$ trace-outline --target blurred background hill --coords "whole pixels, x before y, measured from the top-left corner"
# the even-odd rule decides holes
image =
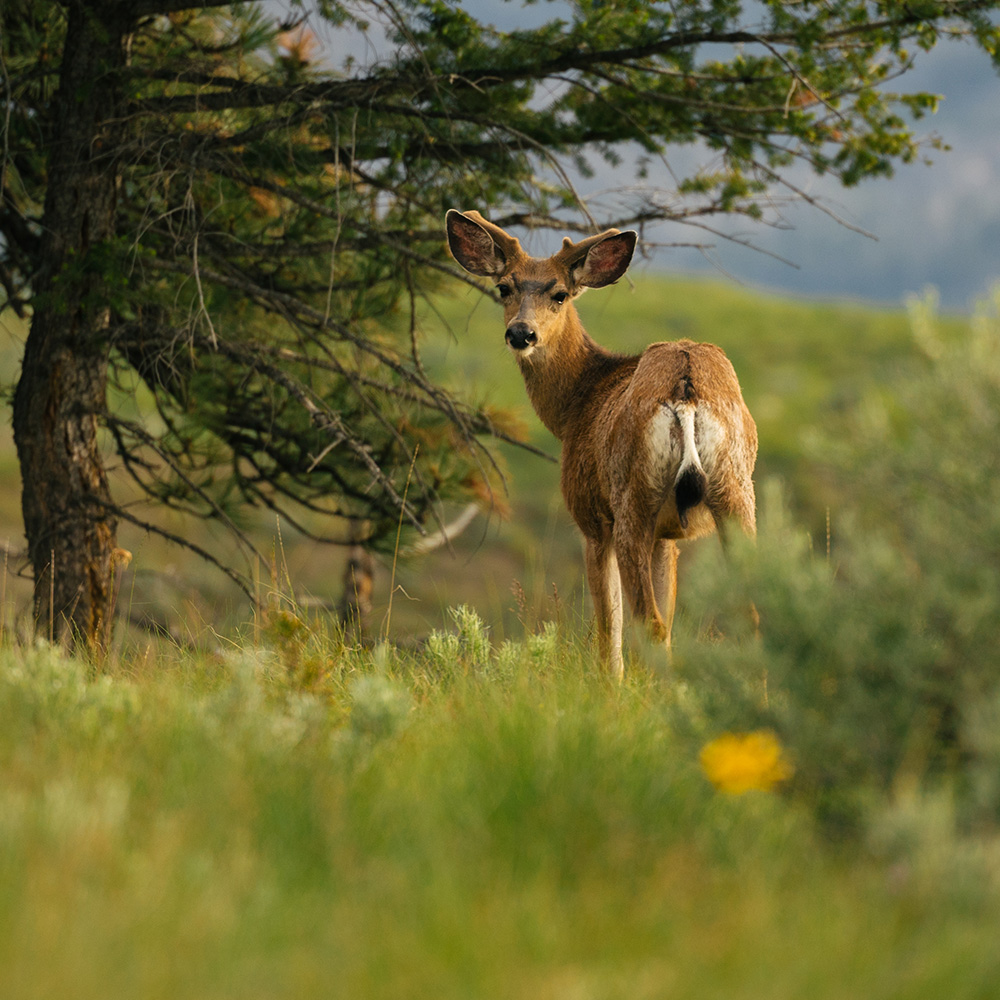
[[[719,343],[733,360],[761,435],[756,483],[780,482],[790,503],[822,547],[829,515],[836,529],[840,486],[826,467],[819,442],[847,429],[869,394],[920,361],[906,311],[853,303],[808,301],[753,292],[727,281],[658,276],[648,271],[609,289],[590,293],[580,300],[580,313],[591,335],[610,348],[634,352],[657,340],[687,337]],[[371,638],[388,629],[392,638],[406,645],[447,621],[446,608],[467,602],[479,610],[499,638],[518,635],[541,620],[562,616],[578,624],[589,619],[579,536],[561,502],[557,462],[504,445],[498,454],[506,470],[507,492],[483,500],[482,511],[454,543],[422,557],[402,553],[394,566],[387,556],[376,561],[374,604],[368,623]],[[223,575],[194,556],[123,523],[120,544],[134,555],[120,592],[119,611],[135,622],[166,629],[180,642],[197,641],[250,619],[249,603]],[[480,402],[521,409],[530,442],[555,459],[559,447],[530,410],[519,374],[505,346],[499,309],[469,289],[431,299],[421,320],[427,369]],[[317,546],[260,515],[250,527],[272,564],[249,567],[263,597],[272,592],[294,597],[301,606],[334,607],[343,597],[346,553],[341,548]],[[17,574],[23,563],[23,537],[19,505],[20,482],[9,427],[5,423],[0,440],[0,544],[6,544],[5,621],[27,624],[28,582]],[[185,537],[225,543],[221,530],[160,510],[157,523]],[[2,319],[2,362],[7,379],[18,365],[23,329],[9,312]],[[683,573],[715,540],[691,546],[682,562]],[[963,330],[966,321],[956,317],[944,322],[945,330]],[[118,470],[112,488],[126,492],[130,486]]]

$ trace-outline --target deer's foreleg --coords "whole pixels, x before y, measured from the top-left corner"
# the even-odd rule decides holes
[[[588,538],[586,542],[586,566],[589,585],[595,610],[598,644],[601,659],[615,678],[621,681],[624,671],[622,651],[623,613],[621,580],[615,550],[609,539],[597,540]]]

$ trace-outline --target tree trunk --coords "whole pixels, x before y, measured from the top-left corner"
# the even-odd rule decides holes
[[[98,252],[114,235],[120,83],[120,71],[124,67],[127,24],[120,19],[124,4],[89,5],[77,0],[71,4],[58,92],[55,99],[43,221],[42,269],[35,282],[33,316],[14,399],[13,426],[22,477],[22,509],[35,586],[36,629],[40,634],[93,647],[103,644],[112,607],[112,577],[116,527],[98,436],[101,417],[106,411],[107,336],[110,314],[106,272],[108,256]]]
[[[339,608],[339,616],[346,630],[353,630],[359,640],[367,634],[373,605],[374,578],[375,566],[372,552],[356,541],[350,546],[343,576],[344,589]]]

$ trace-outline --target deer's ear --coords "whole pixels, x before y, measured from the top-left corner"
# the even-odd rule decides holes
[[[624,275],[631,261],[637,241],[637,233],[633,231],[626,231],[609,236],[593,246],[574,268],[573,279],[576,284],[596,288],[612,284]]]
[[[504,252],[487,230],[461,212],[453,209],[447,212],[446,221],[449,248],[454,258],[468,271],[479,276],[499,278],[506,273],[509,263]]]

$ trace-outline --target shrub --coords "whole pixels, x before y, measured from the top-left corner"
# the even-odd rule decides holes
[[[915,335],[924,352],[923,365],[873,392],[855,416],[849,437],[825,442],[821,457],[847,487],[843,509],[835,511],[830,557],[818,553],[784,513],[776,490],[764,490],[760,538],[756,548],[735,544],[729,563],[708,561],[689,587],[692,606],[717,608],[714,626],[740,642],[683,644],[680,667],[699,695],[705,725],[721,729],[772,726],[791,749],[796,765],[795,788],[814,797],[821,814],[839,824],[858,822],[870,793],[887,789],[902,776],[955,785],[961,814],[1000,816],[1000,784],[994,777],[1000,758],[1000,690],[996,668],[997,623],[1000,619],[1000,324],[997,318],[1000,293],[990,309],[981,309],[966,337],[951,342],[935,335],[932,301],[911,304]],[[753,600],[761,617],[760,637],[753,637],[745,610]]]

